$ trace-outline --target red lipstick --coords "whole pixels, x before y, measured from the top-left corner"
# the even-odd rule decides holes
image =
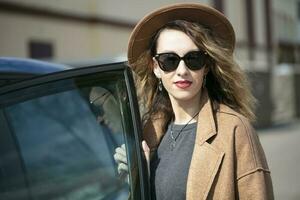
[[[180,81],[176,81],[175,84],[176,86],[182,89],[188,88],[192,83],[191,81],[186,80],[182,80]]]

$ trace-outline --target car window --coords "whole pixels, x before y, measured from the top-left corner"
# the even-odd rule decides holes
[[[129,133],[130,127],[125,123],[130,123],[130,115],[125,82],[121,72],[116,75],[100,73],[89,77],[81,77],[75,80],[71,79],[58,81],[54,83],[41,85],[23,91],[19,91],[20,95],[15,94],[14,103],[8,104],[1,109],[1,125],[2,129],[0,146],[5,143],[0,149],[0,199],[106,199],[130,199],[137,188],[135,181],[139,178],[136,165],[135,142],[133,134]],[[122,144],[126,144],[130,170],[130,183],[118,176],[117,165],[113,157],[116,148]]]

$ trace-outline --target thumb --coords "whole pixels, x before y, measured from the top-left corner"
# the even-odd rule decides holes
[[[142,146],[144,153],[147,163],[148,170],[148,174],[150,174],[150,149],[145,140],[142,141]]]

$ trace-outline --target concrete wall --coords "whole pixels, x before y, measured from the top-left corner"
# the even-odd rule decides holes
[[[56,19],[41,18],[37,19],[36,17],[28,15],[20,15],[2,12],[0,16],[1,37],[0,38],[0,55],[2,56],[29,57],[28,46],[29,40],[35,40],[51,42],[54,48],[54,60],[77,60],[104,57],[110,57],[123,55],[127,47],[127,41],[130,33],[130,29],[118,28],[107,25],[94,25],[80,22],[55,20]]]
[[[34,0],[1,0],[1,2],[6,2],[19,4],[23,5],[27,5],[31,7],[41,8],[39,7],[46,8],[52,10],[61,11],[69,13],[76,13],[84,15],[92,15],[90,14],[96,15],[100,14],[97,9],[99,4],[103,1],[101,0],[52,0],[48,1]]]
[[[0,42],[0,56],[29,57],[28,46],[29,40],[38,40],[52,43],[54,48],[54,56],[52,59],[59,61],[82,60],[109,58],[124,56],[126,55],[127,45],[128,39],[132,28],[128,27],[119,27],[115,25],[96,23],[95,24],[65,20],[56,19],[25,14],[20,14],[13,12],[4,12],[0,11],[0,18],[1,33]],[[139,19],[152,10],[164,5],[172,3],[183,2],[178,0],[150,1],[128,0],[130,1],[104,0],[53,0],[49,1],[31,0],[0,0],[3,2],[15,3],[19,5],[53,11],[55,12],[79,16],[96,17],[132,24],[136,23]],[[210,0],[203,0],[198,2],[210,4]]]

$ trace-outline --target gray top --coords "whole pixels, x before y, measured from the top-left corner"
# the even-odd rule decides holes
[[[186,190],[187,178],[191,159],[195,141],[197,121],[196,123],[189,124],[183,129],[179,135],[178,134],[185,125],[178,125],[171,123],[168,127],[167,131],[158,147],[157,151],[154,156],[153,160],[151,162],[151,191],[152,199],[161,200],[184,200],[186,196]],[[171,129],[172,125],[173,135],[176,139],[176,144],[174,148],[171,147],[173,140],[171,136]]]

